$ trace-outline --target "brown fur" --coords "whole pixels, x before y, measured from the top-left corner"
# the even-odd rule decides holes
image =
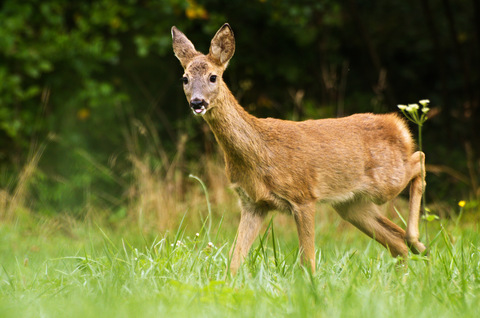
[[[173,48],[183,67],[188,83],[184,85],[185,94],[192,107],[200,101],[205,108],[202,114],[215,136],[225,155],[226,174],[239,196],[242,211],[236,244],[231,252],[231,271],[235,273],[257,235],[263,220],[269,211],[278,210],[291,213],[295,219],[304,261],[315,271],[314,234],[315,201],[329,202],[342,217],[389,249],[393,256],[405,256],[408,251],[405,239],[414,252],[422,252],[426,248],[419,241],[418,225],[420,202],[424,184],[424,153],[414,151],[414,143],[404,120],[394,114],[356,114],[345,118],[312,120],[297,122],[269,118],[261,119],[248,114],[238,103],[223,81],[221,77],[235,49],[233,33],[229,25],[225,23],[212,40],[209,55],[204,55],[196,51],[192,43],[176,27],[172,28]],[[410,196],[410,215],[406,232],[379,213],[377,206],[393,199],[408,185],[412,181]],[[212,74],[217,76],[216,81],[212,82]]]

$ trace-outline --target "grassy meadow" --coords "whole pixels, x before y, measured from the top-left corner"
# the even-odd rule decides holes
[[[428,230],[430,253],[428,257],[411,256],[405,264],[393,259],[385,249],[342,220],[327,206],[318,205],[316,224],[317,271],[312,275],[299,264],[297,236],[293,219],[287,215],[275,214],[268,218],[245,263],[234,278],[228,272],[228,252],[234,242],[239,215],[235,196],[226,184],[220,164],[208,161],[202,178],[189,178],[180,172],[178,158],[164,169],[150,169],[145,158],[132,158],[132,200],[125,202],[125,206],[114,211],[87,203],[81,216],[72,216],[66,213],[46,215],[32,210],[29,200],[38,157],[34,156],[21,172],[15,185],[1,191],[0,256],[0,317],[320,317],[478,317],[478,303],[480,299],[480,233],[477,220],[478,208],[469,203],[463,208],[442,208],[444,217],[423,222],[421,228],[425,240],[425,225]],[[403,221],[391,205],[384,208],[389,217],[402,226]],[[401,197],[395,201],[395,207],[406,217],[407,203]],[[188,189],[178,190],[187,179]],[[433,212],[443,205],[433,204]]]
[[[480,233],[476,225],[462,224],[455,226],[446,220],[429,224],[431,251],[428,257],[411,257],[406,267],[390,257],[386,250],[334,216],[322,216],[317,228],[317,272],[313,275],[305,271],[299,264],[297,244],[292,220],[282,216],[276,216],[267,223],[264,232],[254,245],[248,259],[235,278],[228,274],[228,251],[234,239],[235,229],[232,224],[222,224],[223,218],[215,219],[209,233],[206,226],[195,230],[182,223],[175,231],[162,233],[146,232],[137,226],[125,224],[116,229],[91,221],[79,221],[70,219],[36,219],[25,214],[14,222],[2,224],[0,228],[0,257],[2,265],[0,276],[0,317],[152,317],[260,317],[264,316],[309,317],[395,317],[409,315],[420,317],[477,317],[480,294]]]

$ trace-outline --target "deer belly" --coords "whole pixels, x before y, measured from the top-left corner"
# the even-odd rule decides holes
[[[264,191],[260,192],[250,191],[250,194],[244,187],[237,185],[233,185],[234,188],[242,203],[243,204],[250,204],[254,206],[258,209],[265,212],[273,210],[277,210],[281,212],[290,212],[292,204],[286,199],[270,191]]]

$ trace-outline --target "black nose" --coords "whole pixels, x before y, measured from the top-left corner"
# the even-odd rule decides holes
[[[192,101],[191,99],[190,106],[194,109],[199,109],[206,104],[204,100],[197,99],[193,99]]]

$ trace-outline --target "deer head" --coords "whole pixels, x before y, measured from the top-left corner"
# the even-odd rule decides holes
[[[224,85],[222,76],[235,50],[235,42],[233,32],[231,28],[228,24],[224,24],[216,33],[211,42],[209,53],[205,55],[197,51],[191,41],[180,31],[174,26],[171,28],[174,52],[184,69],[184,74],[182,78],[184,90],[187,99],[194,114],[203,116],[210,109],[216,106],[216,101],[219,92]]]

